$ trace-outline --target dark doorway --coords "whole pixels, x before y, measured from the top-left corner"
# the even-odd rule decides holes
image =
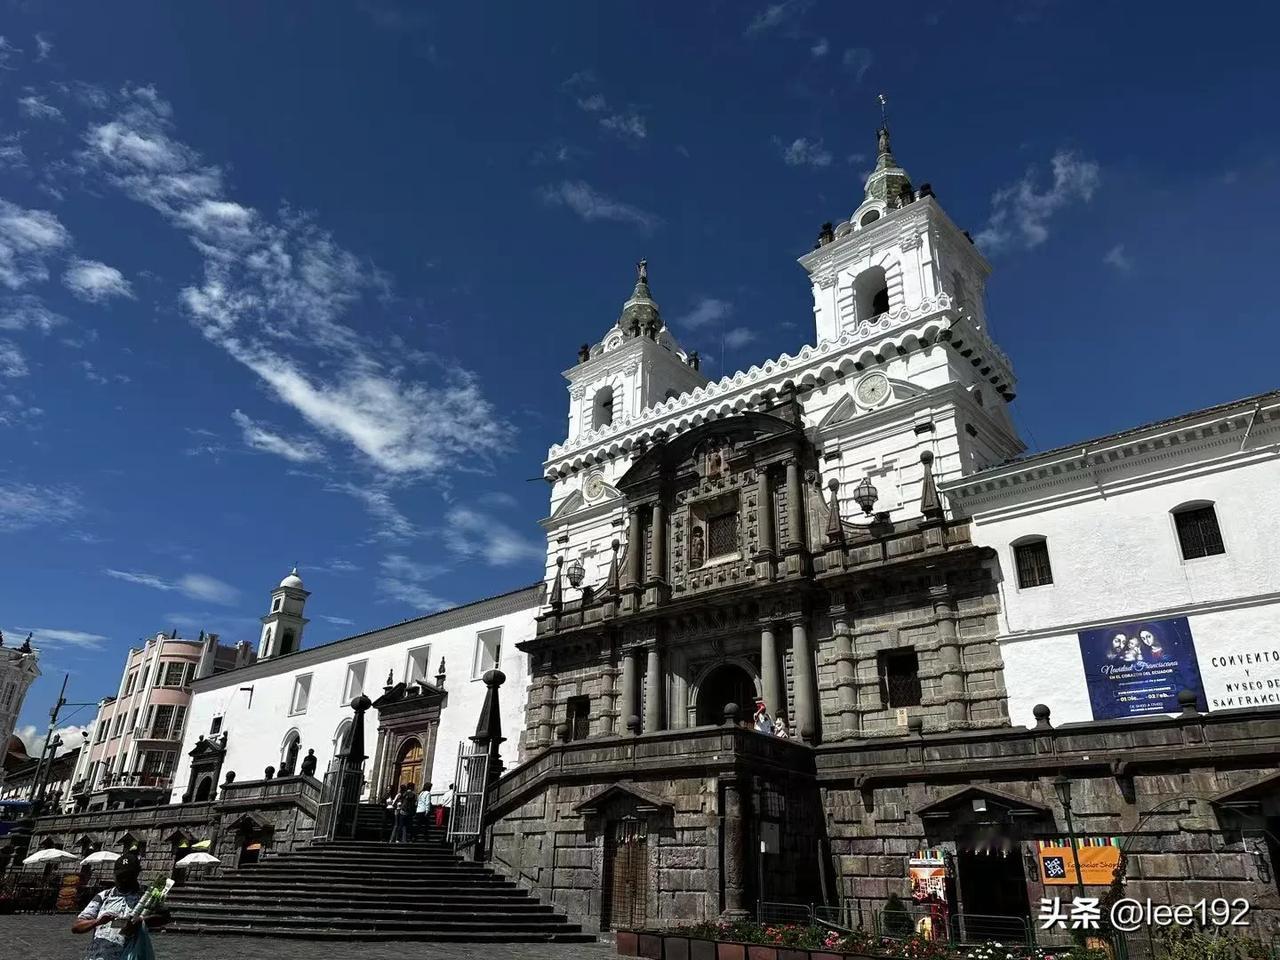
[[[608,823],[604,851],[601,929],[643,929],[647,921],[647,897],[649,882],[649,862],[647,846],[647,824],[640,820],[626,818]]]
[[[697,696],[696,713],[697,726],[723,724],[725,704],[737,703],[739,721],[744,722],[750,720],[756,691],[753,679],[744,669],[734,664],[725,663],[713,669],[700,684]]]
[[[1030,914],[1025,875],[1021,858],[1016,845],[1005,852],[998,849],[960,851],[957,857],[957,871],[959,876],[962,935],[966,940],[989,940],[1012,939],[1024,929],[1024,921]]]
[[[194,798],[198,802],[209,800],[212,792],[213,784],[212,776],[205,776],[199,782]]]

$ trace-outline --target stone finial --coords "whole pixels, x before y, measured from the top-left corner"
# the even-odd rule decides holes
[[[619,581],[620,577],[619,570],[619,556],[620,542],[615,538],[611,544],[611,548],[612,554],[605,586],[605,591],[617,596],[620,588]]]
[[[28,654],[32,652],[31,642],[33,634],[29,632],[22,644],[18,649],[20,653],[26,653]]]
[[[275,775],[276,770],[274,766],[268,765],[265,769],[264,774],[264,778],[268,780],[273,779]]]
[[[0,631],[0,647],[4,647],[4,638],[3,633],[4,632]]]
[[[393,670],[389,668],[384,687],[384,692],[389,692],[394,688],[393,674]]]
[[[225,774],[224,781],[225,784],[230,784],[235,782],[236,776],[235,771],[229,771]]]
[[[578,360],[580,364],[588,362],[590,358],[590,344],[584,343],[579,347],[578,354]]]
[[[626,720],[626,726],[629,732],[633,735],[639,734],[641,726],[641,721],[638,715],[633,714]]]
[[[839,481],[834,477],[829,480],[828,485],[830,492],[830,510],[826,530],[827,542],[834,544],[844,540],[844,529],[841,517],[838,496]]]
[[[444,690],[446,678],[446,669],[445,658],[442,656],[436,676],[436,687]]]
[[[569,742],[570,732],[570,725],[565,721],[561,721],[556,727],[556,737],[560,742],[565,743]]]
[[[549,601],[551,607],[558,609],[562,606],[563,598],[563,594],[561,574],[564,561],[563,557],[556,557],[556,571],[550,596]]]
[[[1049,729],[1053,726],[1050,721],[1051,711],[1049,707],[1042,703],[1035,704],[1032,711],[1035,719],[1035,729]]]
[[[922,716],[916,715],[908,717],[907,727],[909,734],[917,737],[922,736],[924,721]]]
[[[834,227],[831,222],[826,222],[822,224],[818,238],[818,246],[824,246],[835,241]]]
[[[1182,716],[1199,716],[1198,701],[1198,696],[1194,691],[1184,688],[1177,693],[1177,700],[1181,708]]]
[[[700,368],[700,357],[698,351],[693,351],[688,356],[688,363],[691,368],[697,372]]]
[[[924,474],[923,478],[921,500],[921,513],[926,519],[938,521],[943,519],[944,513],[940,497],[932,470],[933,454],[930,450],[923,450],[920,455],[920,461],[922,465]]]
[[[723,712],[724,724],[730,726],[736,726],[740,709],[738,703],[730,702],[725,704]]]

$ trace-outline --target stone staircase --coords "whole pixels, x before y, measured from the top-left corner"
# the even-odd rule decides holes
[[[383,841],[355,840],[316,844],[222,873],[221,877],[192,881],[170,892],[172,919],[166,930],[176,933],[305,938],[354,941],[515,942],[592,942],[595,938],[490,869],[459,858],[441,838],[429,836],[425,842],[392,845]]]

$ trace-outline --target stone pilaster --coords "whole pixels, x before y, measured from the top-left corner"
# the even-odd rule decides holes
[[[795,687],[795,715],[794,720],[797,732],[805,742],[812,744],[820,740],[817,713],[817,687],[815,662],[805,619],[799,618],[792,622],[792,651]]]
[[[785,718],[788,714],[781,661],[779,654],[775,625],[770,623],[761,627],[761,675],[762,691],[766,706],[773,716]]]
[[[852,637],[846,615],[836,615],[833,625],[836,667],[836,681],[840,718],[840,730],[843,735],[854,736],[858,731],[856,667],[852,646]]]
[[[633,646],[623,651],[622,668],[622,690],[618,733],[629,730],[631,717],[638,717],[638,692],[639,679],[637,659],[639,650]]]
[[[723,824],[722,833],[724,873],[723,881],[724,897],[723,917],[728,920],[742,920],[750,916],[745,903],[747,881],[746,818],[746,804],[743,792],[746,786],[735,774],[719,778],[723,791]]]
[[[957,626],[957,612],[955,602],[948,587],[943,583],[930,587],[930,597],[934,606],[939,644],[939,661],[942,674],[942,693],[946,700],[946,718],[949,726],[962,723],[968,719],[965,678],[962,662]]]
[[[647,650],[647,661],[644,729],[646,733],[659,731],[664,728],[663,719],[663,695],[665,686],[661,663],[661,654],[656,641],[652,641]]]

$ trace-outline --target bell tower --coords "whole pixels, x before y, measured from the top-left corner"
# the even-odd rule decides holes
[[[296,566],[271,593],[271,604],[268,614],[261,618],[263,626],[258,651],[258,659],[262,660],[294,652],[300,649],[303,630],[309,621],[303,616],[305,603],[309,593],[304,588]]]

